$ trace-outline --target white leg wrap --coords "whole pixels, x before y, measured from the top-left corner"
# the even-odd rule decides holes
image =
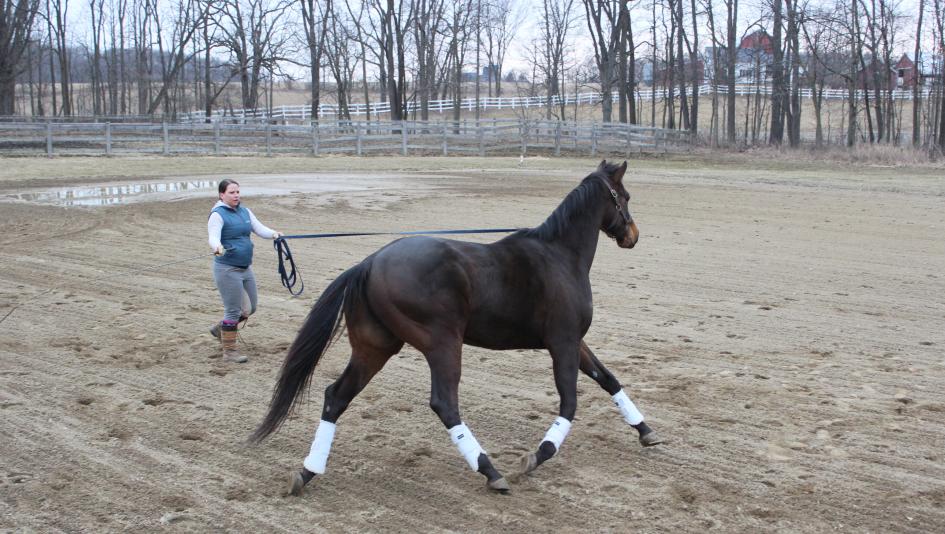
[[[636,425],[641,423],[644,419],[642,414],[622,389],[618,393],[612,396],[612,398],[616,404],[625,420],[631,425]]]
[[[320,419],[308,456],[303,460],[303,466],[309,471],[318,474],[324,474],[336,428],[335,424]]]
[[[449,429],[449,433],[452,441],[463,456],[472,470],[477,471],[479,466],[478,459],[480,454],[486,454],[486,452],[480,445],[473,435],[469,428],[463,422]]]
[[[543,441],[550,441],[555,447],[559,451],[562,444],[569,432],[571,427],[571,422],[559,415],[544,436]]]

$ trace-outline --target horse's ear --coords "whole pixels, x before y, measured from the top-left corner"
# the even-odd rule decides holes
[[[613,174],[612,178],[614,183],[617,184],[621,183],[626,171],[628,167],[627,161],[625,160],[622,165],[616,168]]]
[[[607,164],[606,159],[605,159],[601,161],[598,167],[598,171],[599,170],[605,169]]]

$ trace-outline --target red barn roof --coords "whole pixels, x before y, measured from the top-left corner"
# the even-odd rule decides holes
[[[769,54],[773,53],[771,38],[764,30],[760,29],[744,37],[739,46],[740,49],[760,49]]]

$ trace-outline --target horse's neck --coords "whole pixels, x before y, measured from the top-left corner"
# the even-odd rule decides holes
[[[562,233],[558,240],[568,252],[574,263],[582,272],[588,273],[594,260],[600,232],[598,217],[577,217]]]
[[[593,262],[599,237],[600,221],[603,215],[601,204],[594,199],[592,193],[585,198],[586,206],[573,206],[569,213],[557,212],[552,214],[545,223],[554,227],[555,231],[548,240],[549,244],[559,250],[559,254],[566,257],[561,259],[574,265],[581,272],[588,273]],[[567,221],[561,218],[567,216]]]

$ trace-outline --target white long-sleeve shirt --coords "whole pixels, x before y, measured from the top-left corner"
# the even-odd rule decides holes
[[[223,218],[215,211],[209,215],[207,226],[208,230],[209,245],[213,251],[222,246],[221,239],[221,235],[223,224]],[[251,224],[253,233],[265,239],[271,239],[276,232],[262,224],[255,216],[249,208],[245,208],[249,214]],[[213,209],[220,206],[226,206],[225,202],[219,201],[214,205]]]

